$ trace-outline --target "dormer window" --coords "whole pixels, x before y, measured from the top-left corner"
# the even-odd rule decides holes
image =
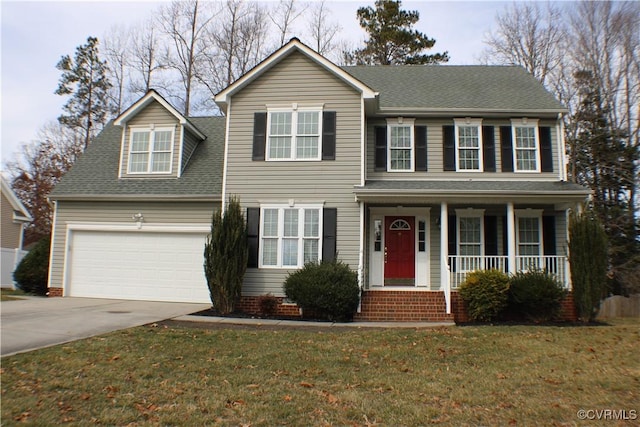
[[[150,129],[131,129],[130,135],[129,174],[157,174],[171,173],[171,165],[174,135],[174,128],[168,127],[158,127]]]

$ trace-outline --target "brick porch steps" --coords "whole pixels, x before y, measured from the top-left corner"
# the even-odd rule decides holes
[[[381,321],[404,322],[450,322],[455,320],[454,314],[447,314],[444,293],[440,291],[409,291],[369,290],[363,292],[360,313],[356,314],[354,321]]]

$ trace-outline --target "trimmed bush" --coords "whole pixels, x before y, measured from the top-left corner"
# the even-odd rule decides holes
[[[491,321],[496,319],[503,311],[507,306],[508,301],[509,277],[501,271],[495,270],[484,270],[474,271],[468,274],[466,279],[461,285],[459,291],[460,296],[467,306],[468,315],[472,321]]]
[[[569,257],[574,303],[579,319],[585,322],[594,321],[597,315],[601,299],[605,296],[606,288],[608,257],[608,245],[606,233],[595,212],[591,209],[586,209],[580,214],[572,213],[569,222]]]
[[[47,286],[48,278],[50,243],[50,238],[46,237],[41,239],[21,261],[13,274],[14,279],[20,289],[25,292],[45,296],[48,290]]]
[[[549,321],[555,318],[561,310],[561,303],[567,292],[563,287],[561,283],[555,279],[552,275],[540,270],[533,270],[526,272],[521,272],[511,277],[509,291],[509,311],[514,315],[520,318],[535,322],[540,322]]]
[[[360,296],[360,291],[356,272],[350,269],[348,265],[338,261],[332,262],[308,263],[301,269],[288,275],[283,287],[286,295],[304,310],[311,311],[320,317],[333,321],[347,321],[351,320],[358,307]]]
[[[274,316],[277,312],[278,303],[278,299],[274,296],[269,293],[268,294],[262,295],[258,297],[258,303],[261,315],[269,317]]]

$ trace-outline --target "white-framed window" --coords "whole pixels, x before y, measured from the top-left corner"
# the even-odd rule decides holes
[[[540,172],[540,157],[538,127],[538,121],[524,118],[517,120],[512,120],[512,127],[514,167],[514,172]]]
[[[267,160],[277,161],[288,160],[321,160],[322,112],[322,106],[300,106],[294,104],[290,107],[268,107],[267,132]]]
[[[516,210],[516,238],[517,254],[520,256],[538,256],[543,255],[542,210],[526,209],[528,210]]]
[[[388,158],[387,170],[391,171],[414,172],[414,158],[415,154],[414,145],[414,119],[396,118],[387,120],[387,133],[388,147],[387,160]]]
[[[128,171],[131,174],[157,174],[171,173],[174,136],[174,127],[154,127],[152,128],[130,128],[130,137]]]
[[[481,269],[483,264],[481,257],[484,255],[484,210],[480,209],[456,209],[457,227],[457,253],[460,257],[460,271],[471,271]]]
[[[467,118],[465,119],[454,119],[455,129],[455,139],[457,159],[456,170],[461,171],[482,172],[483,168],[482,137],[482,133],[481,129],[482,123],[481,119],[473,119]]]
[[[298,205],[292,207],[288,205],[269,205],[261,207],[260,247],[259,268],[301,268],[305,263],[320,261],[322,250],[322,205]]]

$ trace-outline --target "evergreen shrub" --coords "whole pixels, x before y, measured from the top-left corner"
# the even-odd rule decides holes
[[[460,296],[467,306],[467,311],[471,320],[476,321],[491,321],[497,319],[500,314],[504,311],[508,303],[509,277],[501,271],[493,269],[491,270],[480,270],[469,273],[459,289]]]
[[[358,284],[357,275],[347,264],[339,261],[332,262],[308,263],[301,269],[288,275],[283,287],[286,296],[295,302],[301,309],[315,313],[318,317],[334,321],[351,321],[357,309],[360,298],[360,289]]]
[[[48,279],[50,244],[50,237],[43,238],[25,255],[14,272],[13,275],[14,280],[17,284],[18,288],[27,293],[35,294],[45,296],[48,290],[47,284]]]
[[[511,313],[519,318],[523,318],[530,321],[537,322],[541,322],[553,320],[559,313],[561,308],[561,303],[567,292],[563,287],[561,283],[548,273],[540,270],[531,270],[533,271],[520,272],[511,277],[510,281],[508,305]]]

